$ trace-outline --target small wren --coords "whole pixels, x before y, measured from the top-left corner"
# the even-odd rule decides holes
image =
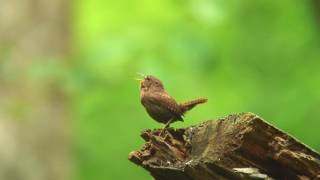
[[[177,103],[175,99],[168,95],[164,88],[163,83],[157,78],[151,75],[147,75],[141,80],[140,85],[140,99],[142,104],[145,108],[147,112],[152,118],[158,122],[165,124],[164,130],[171,125],[169,124],[176,121],[183,121],[183,117],[186,112],[190,110],[194,107],[199,104],[206,103],[208,99],[204,98],[200,98],[182,103]]]

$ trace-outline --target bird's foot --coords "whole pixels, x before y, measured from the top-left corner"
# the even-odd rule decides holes
[[[165,133],[165,132],[167,129],[167,127],[166,127],[164,128],[160,131],[160,132],[159,136],[162,137]]]
[[[160,136],[162,136],[165,131],[169,128],[170,124],[171,123],[173,119],[170,119],[165,125],[163,129],[161,131],[159,135]]]

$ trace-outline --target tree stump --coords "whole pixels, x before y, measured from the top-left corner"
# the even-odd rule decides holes
[[[180,129],[169,128],[160,136],[161,129],[149,130],[143,130],[141,136],[146,142],[141,150],[131,152],[129,155],[129,160],[149,171],[156,180],[203,180],[258,179],[275,179],[296,180],[320,179],[320,155],[313,150],[282,131],[269,124],[253,113],[243,113],[235,115],[231,115],[216,121],[212,120],[186,128]]]

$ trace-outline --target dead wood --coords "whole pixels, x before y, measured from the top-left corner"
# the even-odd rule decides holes
[[[131,152],[129,156],[129,160],[149,171],[156,180],[184,180],[251,179],[282,179],[295,180],[320,179],[320,155],[313,150],[282,131],[269,124],[253,113],[240,113],[242,114],[232,115],[215,121],[212,120],[183,129],[177,129],[169,128],[165,133],[160,136],[160,129],[143,131],[141,136],[146,142],[141,150]]]

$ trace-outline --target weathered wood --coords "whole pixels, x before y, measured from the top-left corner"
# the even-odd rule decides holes
[[[261,118],[254,114],[250,113],[240,113],[242,114],[232,115],[215,121],[211,120],[200,124],[183,129],[169,129],[160,137],[160,129],[143,131],[141,135],[146,142],[141,150],[131,152],[128,159],[149,171],[156,180],[179,180],[244,179],[286,179],[295,180],[320,179],[320,155],[313,150],[282,131],[265,122]]]

